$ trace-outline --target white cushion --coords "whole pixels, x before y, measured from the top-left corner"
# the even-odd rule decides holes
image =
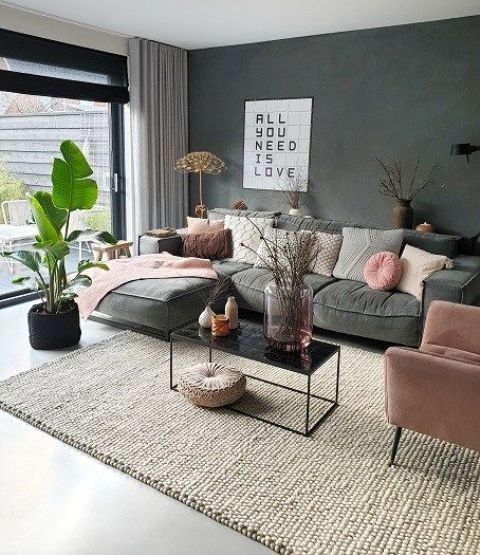
[[[260,268],[267,268],[271,263],[271,251],[278,254],[280,266],[287,268],[289,267],[286,257],[281,254],[285,252],[285,245],[291,240],[293,240],[292,236],[297,234],[298,232],[272,228],[266,228],[264,235],[265,240],[260,242],[257,253],[257,257],[255,263],[255,267]]]
[[[231,260],[251,264],[255,264],[257,257],[257,251],[261,241],[261,237],[268,228],[272,228],[274,220],[265,218],[249,218],[226,215],[224,220],[225,228],[232,229],[233,252],[233,256]]]
[[[402,278],[396,288],[400,291],[414,296],[421,301],[423,293],[423,281],[435,272],[444,268],[453,269],[453,261],[446,256],[433,254],[407,244],[400,258],[403,268]]]

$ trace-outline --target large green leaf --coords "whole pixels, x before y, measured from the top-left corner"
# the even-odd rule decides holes
[[[88,162],[79,147],[72,141],[63,141],[60,147],[64,159],[58,158],[54,159],[52,174],[53,192],[53,201],[55,206],[71,211],[79,209],[86,210],[91,209],[95,204],[98,194],[97,182],[89,177],[93,172]]]
[[[87,287],[91,285],[92,279],[88,275],[80,274],[70,281],[68,285],[62,292],[62,294],[67,293],[76,293],[79,289]]]
[[[59,232],[51,222],[46,213],[42,205],[33,195],[28,197],[32,207],[32,211],[36,225],[38,229],[41,242],[57,242],[61,237]]]
[[[75,241],[91,241],[93,240],[109,244],[115,244],[119,241],[109,232],[105,231],[99,231],[91,229],[86,229],[84,230],[74,230],[68,234],[66,241],[70,242]]]
[[[36,252],[29,251],[25,250],[19,250],[14,252],[8,252],[3,253],[3,256],[10,258],[19,262],[34,272],[38,273],[40,269],[40,255]]]
[[[67,220],[68,215],[68,211],[63,208],[59,208],[54,205],[52,196],[49,192],[39,191],[32,196],[38,201],[42,208],[45,214],[55,229],[60,233]]]
[[[62,240],[57,241],[51,241],[35,243],[34,248],[42,250],[53,257],[56,261],[61,260],[67,256],[70,252],[68,244]]]

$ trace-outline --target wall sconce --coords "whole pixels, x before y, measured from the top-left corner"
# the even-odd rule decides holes
[[[480,150],[480,147],[472,145],[469,143],[462,143],[458,144],[451,145],[451,150],[450,155],[465,155],[468,163],[469,163],[469,155],[475,152]]]

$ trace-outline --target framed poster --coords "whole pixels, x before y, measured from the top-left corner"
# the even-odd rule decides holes
[[[277,190],[285,188],[289,180],[300,178],[305,181],[305,190],[307,192],[310,157],[311,128],[313,108],[313,97],[303,98],[260,100],[245,100],[243,188],[247,188]]]

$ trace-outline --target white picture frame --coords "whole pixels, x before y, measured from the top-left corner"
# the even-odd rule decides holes
[[[244,142],[243,187],[247,189],[280,190],[284,189],[289,180],[299,178],[304,182],[305,193],[308,187],[313,106],[313,96],[304,98],[249,100],[245,100]]]

